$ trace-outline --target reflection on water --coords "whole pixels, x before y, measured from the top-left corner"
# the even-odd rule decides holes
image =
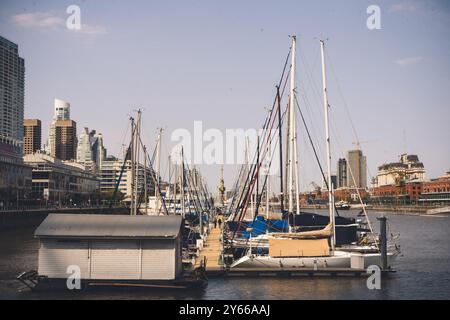
[[[247,278],[211,279],[207,288],[199,292],[175,291],[153,291],[137,289],[93,289],[81,292],[66,292],[32,293],[14,279],[21,272],[37,268],[38,250],[38,242],[32,236],[34,228],[0,231],[0,299],[166,299],[450,299],[450,217],[434,217],[394,215],[387,213],[391,233],[401,233],[400,242],[402,254],[397,260],[395,268],[398,272],[382,280],[382,290],[368,290],[366,286],[366,278],[355,278],[351,277],[339,278],[322,277],[318,278],[301,277],[289,278]],[[380,213],[370,213],[373,225],[377,227],[376,217]],[[357,212],[346,212],[345,215],[355,216]]]

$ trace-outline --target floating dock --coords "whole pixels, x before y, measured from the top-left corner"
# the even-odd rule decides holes
[[[195,263],[195,268],[200,267],[201,263],[206,260],[206,273],[223,273],[225,269],[224,266],[222,256],[222,244],[221,242],[222,230],[219,226],[215,226],[217,227],[212,228],[210,233],[204,243],[203,248],[200,252],[200,254]]]

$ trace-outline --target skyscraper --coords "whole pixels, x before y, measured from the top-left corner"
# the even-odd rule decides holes
[[[32,154],[41,149],[41,121],[38,119],[25,119],[24,122],[24,145],[23,143],[24,154]]]
[[[50,155],[54,157],[58,157],[56,151],[56,121],[65,121],[70,120],[70,103],[59,99],[54,99],[54,113],[52,121],[50,126],[48,143],[47,150]]]
[[[24,59],[18,56],[18,45],[0,36],[0,137],[3,142],[13,146],[19,154],[22,154],[23,130],[24,106],[24,84],[25,72]]]
[[[350,188],[367,188],[367,169],[366,158],[363,154],[361,150],[349,150],[347,157],[347,186]]]
[[[55,143],[55,157],[62,160],[76,160],[77,143],[76,126],[76,122],[72,120],[56,120],[55,123],[55,133],[54,137]]]
[[[101,166],[102,161],[106,158],[106,150],[103,144],[103,137],[101,133],[97,134],[95,130],[89,131],[89,129],[85,127],[83,132],[78,136],[77,157],[77,162],[85,165],[87,169],[94,173],[97,173]]]
[[[54,102],[54,113],[53,120],[70,120],[70,103],[67,102],[59,99],[55,99]]]
[[[347,187],[347,162],[345,158],[342,158],[338,160],[337,169],[337,188]]]
[[[25,71],[24,60],[18,54],[18,45],[0,36],[0,205],[5,206],[19,205],[31,190],[31,168],[23,164],[23,139],[24,131],[23,127],[24,107],[24,81]]]

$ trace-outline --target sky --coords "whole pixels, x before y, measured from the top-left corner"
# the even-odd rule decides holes
[[[323,164],[325,156],[319,39],[326,39],[327,68],[331,122],[332,167],[335,171],[337,159],[344,156],[347,150],[355,148],[355,130],[368,163],[369,175],[375,176],[379,165],[398,160],[399,155],[405,152],[418,155],[431,179],[450,169],[450,104],[450,3],[443,0],[380,1],[376,0],[324,1],[208,1],[204,0],[170,1],[41,1],[1,0],[0,5],[0,35],[18,44],[26,67],[25,117],[42,119],[44,142],[52,116],[54,97],[71,102],[71,118],[77,122],[78,132],[85,126],[103,133],[108,154],[120,156],[126,137],[129,115],[139,107],[143,108],[143,136],[150,149],[154,147],[158,128],[163,128],[163,159],[167,159],[173,144],[170,138],[171,132],[182,127],[193,131],[194,121],[203,121],[203,128],[232,129],[260,128],[274,98],[275,90],[290,44],[289,35],[298,35],[298,84],[299,99]],[[300,185],[302,190],[310,190],[312,180],[320,184],[320,174],[303,128],[299,126],[299,149]],[[66,9],[72,4],[80,7],[82,29],[78,31],[68,30]],[[217,189],[220,173],[220,165],[199,165],[212,191]],[[380,7],[381,29],[369,30],[366,22],[370,15],[366,10],[372,4]],[[236,165],[225,165],[225,183],[228,188],[233,185],[238,170]],[[163,161],[163,175],[167,175],[167,161]]]

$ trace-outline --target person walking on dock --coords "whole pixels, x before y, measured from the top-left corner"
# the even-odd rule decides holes
[[[220,218],[218,220],[219,228],[220,230],[222,223],[222,219]]]
[[[217,228],[217,217],[215,217],[214,220],[214,228]]]

